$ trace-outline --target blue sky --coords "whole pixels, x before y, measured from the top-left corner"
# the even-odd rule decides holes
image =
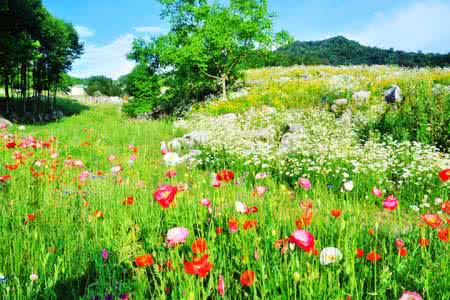
[[[319,40],[337,35],[343,35],[367,45],[411,51],[438,52],[445,53],[450,52],[450,0],[312,0],[308,1],[296,0],[269,0],[270,10],[277,14],[275,21],[275,30],[286,29],[298,40]],[[160,19],[161,5],[155,0],[42,0],[52,14],[74,24],[85,44],[85,55],[74,64],[71,74],[80,77],[101,74],[116,78],[131,71],[133,63],[126,60],[126,54],[130,51],[133,38],[163,33],[169,27]]]

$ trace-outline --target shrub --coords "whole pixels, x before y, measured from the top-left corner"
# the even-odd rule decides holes
[[[384,134],[389,134],[395,139],[401,141],[411,140],[433,145],[446,149],[450,146],[449,134],[450,130],[450,94],[447,88],[438,85],[433,88],[433,83],[428,80],[409,80],[402,85],[403,101],[398,104],[386,106],[386,110],[375,123],[374,127]]]
[[[125,114],[131,117],[135,117],[150,111],[162,101],[160,94],[160,85],[159,78],[146,64],[139,64],[134,69],[130,75],[127,78],[126,87],[127,85],[127,91],[131,97],[128,103],[124,104],[122,109]]]

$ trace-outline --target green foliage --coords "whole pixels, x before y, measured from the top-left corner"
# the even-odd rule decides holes
[[[90,96],[100,95],[109,96],[122,96],[124,92],[119,81],[115,81],[105,76],[93,76],[86,80],[87,85],[84,91]]]
[[[355,41],[349,40],[341,36],[332,38],[321,41],[296,42],[280,48],[276,51],[269,53],[265,56],[257,56],[258,60],[253,63],[254,67],[262,65],[269,66],[312,65],[356,65],[365,64],[369,65],[378,64],[386,64],[412,67],[413,66],[421,67],[428,66],[450,66],[450,54],[428,54],[397,51],[364,46]]]
[[[446,150],[450,145],[450,93],[447,88],[438,85],[433,88],[433,82],[424,80],[410,80],[405,82],[401,85],[404,98],[402,102],[394,105],[388,105],[384,114],[372,126],[376,129],[385,134],[391,135],[396,139],[402,141],[410,140],[435,145]]]
[[[56,92],[67,87],[65,80],[62,75],[71,69],[72,62],[82,54],[83,46],[79,41],[78,35],[72,24],[52,16],[45,8],[40,0],[9,0],[2,7],[0,11],[0,80],[3,84],[7,102],[11,98],[17,98],[29,100],[38,100],[46,93],[48,104],[55,105],[48,100],[52,93],[56,101]],[[10,106],[7,104],[7,114]],[[16,90],[20,90],[20,94],[17,94]]]
[[[180,108],[187,107],[190,103],[204,100],[208,95],[221,93],[225,99],[229,87],[242,77],[242,71],[249,56],[257,47],[261,48],[268,47],[272,41],[272,20],[268,10],[266,0],[232,0],[226,5],[218,2],[178,0],[160,0],[164,8],[162,16],[167,20],[171,27],[169,33],[150,41],[136,40],[133,45],[133,50],[128,57],[142,63],[150,65],[160,72],[166,72],[168,79],[166,84],[170,84],[170,101],[166,102],[164,111],[171,113]],[[283,41],[282,35],[278,40]]]
[[[131,96],[128,103],[124,104],[122,109],[124,113],[131,117],[135,117],[139,115],[153,110],[155,106],[161,104],[159,77],[151,71],[151,70],[146,64],[138,64],[126,78],[126,87],[127,93]]]

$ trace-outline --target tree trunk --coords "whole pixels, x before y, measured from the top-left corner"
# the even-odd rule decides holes
[[[9,99],[9,75],[6,75],[5,82],[5,96],[8,101]]]
[[[228,99],[227,96],[227,87],[226,85],[227,77],[224,73],[224,75],[222,75],[222,96],[223,100],[227,100]]]

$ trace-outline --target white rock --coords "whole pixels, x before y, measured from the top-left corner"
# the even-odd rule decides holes
[[[348,100],[346,98],[343,98],[335,100],[335,104],[338,106],[344,106],[348,104]]]

